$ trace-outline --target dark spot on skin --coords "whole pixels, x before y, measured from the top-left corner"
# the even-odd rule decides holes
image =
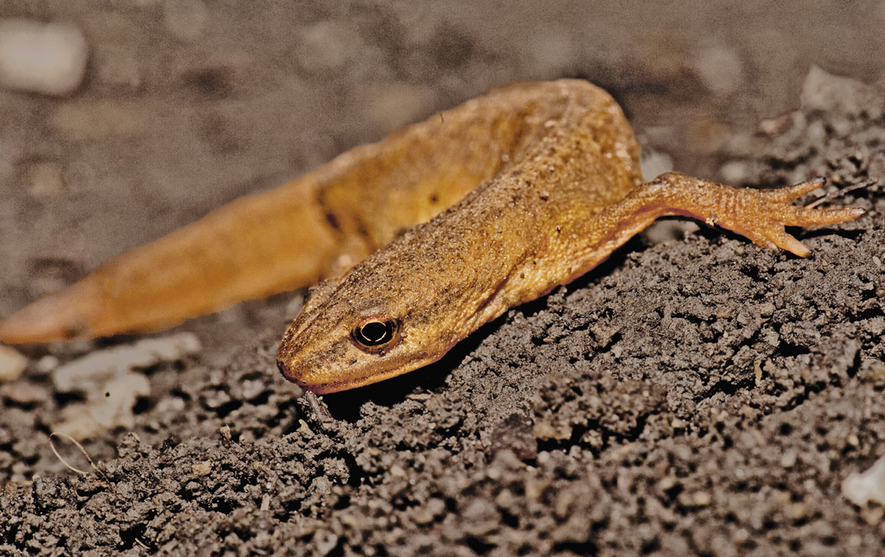
[[[437,193],[432,193],[429,197],[429,202],[431,205],[435,205],[439,202],[439,198]]]
[[[339,221],[335,215],[330,212],[326,212],[324,216],[326,220],[330,227],[339,232],[341,231],[341,226]]]
[[[360,236],[367,239],[371,238],[368,227],[366,225],[362,220],[357,220],[357,231]]]

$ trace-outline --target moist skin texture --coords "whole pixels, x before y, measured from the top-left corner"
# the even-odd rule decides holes
[[[237,301],[310,284],[323,277],[337,277],[368,255],[341,280],[325,282],[316,289],[279,344],[278,364],[285,377],[317,393],[341,391],[393,377],[436,361],[468,334],[514,305],[532,300],[594,268],[622,243],[663,215],[689,216],[735,231],[768,248],[780,247],[804,258],[809,249],[784,231],[784,226],[822,226],[850,220],[864,213],[857,207],[810,209],[791,205],[796,198],[822,185],[817,180],[778,190],[745,190],[672,173],[643,184],[639,167],[639,147],[620,108],[607,93],[582,80],[514,83],[395,133],[382,142],[352,150],[314,172],[265,195],[240,200],[159,241],[116,258],[64,292],[44,297],[0,325],[0,341],[20,342],[89,337],[159,329]]]

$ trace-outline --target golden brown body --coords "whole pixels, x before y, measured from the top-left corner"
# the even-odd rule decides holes
[[[437,360],[462,338],[510,307],[538,297],[590,270],[630,237],[663,215],[686,215],[729,228],[766,247],[780,247],[804,257],[809,250],[784,230],[784,225],[817,226],[852,220],[864,212],[860,208],[808,209],[793,206],[791,201],[821,184],[812,182],[776,191],[743,190],[671,173],[643,185],[638,161],[639,147],[620,109],[607,93],[582,80],[511,84],[393,134],[381,143],[353,149],[316,171],[265,195],[242,199],[165,238],[112,260],[66,291],[43,298],[0,324],[0,340],[15,343],[158,329],[242,300],[309,284],[323,277],[336,277],[369,255],[340,281],[323,282],[313,293],[279,345],[279,366],[285,377],[319,393],[349,389],[401,374]]]
[[[334,392],[375,382],[422,367],[438,359],[464,337],[513,306],[538,297],[592,269],[629,238],[663,215],[686,215],[729,228],[768,248],[778,246],[804,257],[809,250],[784,230],[784,225],[803,226],[830,224],[858,217],[863,211],[857,208],[811,210],[793,206],[790,202],[821,184],[812,182],[781,190],[744,190],[672,173],[642,185],[638,159],[639,148],[619,107],[606,93],[583,81],[563,81],[548,83],[526,83],[496,93],[514,96],[544,95],[547,111],[538,140],[516,161],[445,212],[406,233],[353,269],[342,281],[324,284],[313,294],[280,343],[278,362],[284,376],[317,393]]]

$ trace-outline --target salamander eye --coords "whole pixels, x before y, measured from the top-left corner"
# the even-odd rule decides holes
[[[351,334],[352,339],[359,349],[369,352],[378,353],[390,348],[399,338],[399,329],[397,321],[391,319],[377,318],[369,318],[357,325],[353,330]]]

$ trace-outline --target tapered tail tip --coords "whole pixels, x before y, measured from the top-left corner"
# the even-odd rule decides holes
[[[65,340],[78,340],[90,337],[87,318],[74,307],[67,303],[63,292],[47,294],[15,313],[7,319],[0,322],[0,342],[9,344],[38,343]]]

